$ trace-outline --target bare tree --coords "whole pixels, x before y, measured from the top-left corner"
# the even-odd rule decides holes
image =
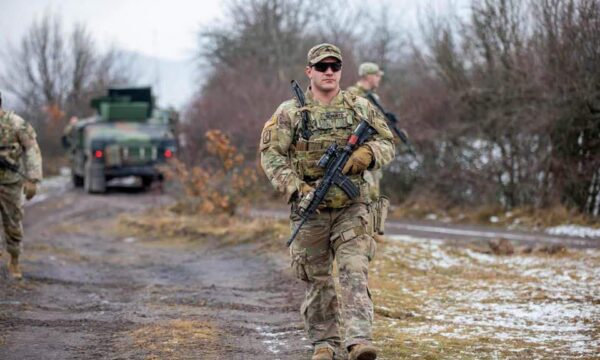
[[[535,37],[535,44],[539,57],[539,62],[545,71],[543,78],[546,82],[545,93],[548,100],[548,115],[552,120],[552,160],[548,167],[548,171],[554,174],[553,182],[563,202],[577,206],[580,210],[598,216],[598,209],[600,202],[600,128],[600,71],[597,65],[600,60],[600,2],[596,0],[536,0],[534,4],[534,13],[536,18]]]
[[[309,48],[322,41],[336,42],[334,34],[321,32],[323,19],[318,17],[324,7],[333,6],[316,1],[252,0],[239,0],[232,3],[227,10],[226,21],[215,27],[202,31],[199,40],[199,60],[212,66],[207,80],[194,98],[186,114],[185,132],[189,138],[187,152],[199,152],[205,131],[215,128],[223,130],[230,135],[242,152],[255,156],[256,140],[264,123],[274,111],[277,104],[291,97],[289,83],[291,79],[305,80],[303,72],[306,63],[306,54]],[[345,64],[353,65],[353,53],[349,50],[344,53]],[[347,32],[337,26],[336,36]],[[189,159],[199,159],[194,155],[188,155]]]
[[[11,46],[5,55],[8,61],[5,71],[0,76],[0,85],[17,97],[18,104],[14,104],[27,120],[31,122],[38,131],[39,142],[45,157],[62,156],[60,145],[60,134],[68,116],[75,115],[80,116],[89,114],[89,102],[92,96],[103,93],[107,86],[121,84],[130,80],[130,71],[124,71],[121,54],[113,49],[105,53],[99,52],[92,37],[83,25],[77,25],[69,35],[63,29],[61,19],[48,13],[32,24],[18,46]]]
[[[344,53],[344,82],[356,80],[355,68],[358,61],[376,61],[385,67],[386,74],[381,93],[389,109],[397,111],[424,161],[419,167],[400,155],[388,170],[395,173],[384,182],[385,189],[399,200],[414,192],[434,196],[449,206],[465,205],[546,206],[560,203],[597,216],[600,210],[600,67],[600,1],[594,0],[472,0],[469,18],[428,13],[418,34],[405,37],[395,25],[400,21],[384,6],[378,13],[363,7],[343,6],[335,18],[322,18],[315,8],[327,13],[340,3],[335,1],[326,3],[274,0],[237,0],[230,6],[226,22],[201,33],[200,59],[212,65],[208,79],[198,91],[187,113],[186,132],[190,159],[197,159],[203,132],[212,128],[224,129],[246,154],[254,152],[259,131],[278,103],[289,98],[289,79],[302,78],[306,50],[317,42],[328,41],[340,45]]]

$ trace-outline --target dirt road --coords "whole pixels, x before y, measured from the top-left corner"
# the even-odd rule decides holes
[[[141,239],[120,237],[114,229],[119,215],[140,212],[170,201],[165,196],[152,193],[138,193],[116,189],[106,196],[90,196],[76,190],[65,190],[60,197],[53,196],[26,207],[24,269],[25,280],[21,282],[8,281],[5,273],[0,279],[0,359],[12,360],[41,359],[301,359],[309,357],[309,343],[304,337],[298,312],[303,287],[287,275],[287,263],[258,253],[249,245],[222,248],[215,244],[169,246],[168,240],[148,242]]]

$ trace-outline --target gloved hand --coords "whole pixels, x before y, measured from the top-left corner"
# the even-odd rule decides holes
[[[25,195],[26,200],[30,200],[36,195],[37,191],[37,183],[32,181],[25,181],[24,185],[23,186],[23,192]]]
[[[300,200],[300,201],[298,205],[298,212],[301,213],[306,210],[312,200],[314,196],[313,190],[314,191],[315,189],[311,186],[306,183],[303,182],[300,187],[299,193],[298,196]]]
[[[343,173],[352,175],[359,174],[368,168],[373,160],[373,154],[369,146],[363,145],[354,151],[346,164],[343,169]]]
[[[306,183],[303,182],[300,187],[299,196],[302,197],[306,196],[306,195],[315,190],[314,188]]]

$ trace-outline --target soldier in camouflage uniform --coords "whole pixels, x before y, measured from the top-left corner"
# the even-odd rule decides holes
[[[367,62],[361,64],[359,67],[359,72],[360,80],[354,85],[349,87],[346,91],[358,96],[365,98],[367,93],[371,92],[374,96],[379,97],[374,91],[378,88],[384,72],[379,69],[378,64]],[[372,171],[367,171],[365,175],[366,180],[370,183],[370,195],[372,200],[377,201],[380,194],[380,182],[383,176],[383,171],[380,169]]]
[[[373,305],[368,287],[368,265],[375,253],[376,246],[368,230],[369,185],[364,178],[364,170],[380,168],[393,159],[394,153],[393,136],[382,117],[367,100],[340,90],[342,56],[338,47],[328,44],[320,44],[309,50],[306,71],[311,84],[306,94],[306,106],[301,108],[309,112],[308,128],[313,133],[307,141],[302,135],[301,109],[294,99],[281,104],[263,128],[260,146],[262,167],[274,187],[281,192],[292,205],[291,226],[296,227],[300,220],[296,212],[300,200],[313,190],[325,171],[316,164],[331,143],[346,144],[347,140],[362,118],[366,119],[379,133],[354,152],[343,170],[361,191],[359,198],[351,201],[337,185],[331,188],[318,213],[311,216],[299,233],[290,250],[293,270],[296,276],[308,285],[301,311],[309,337],[314,347],[313,360],[332,360],[335,353],[341,353],[342,339],[339,329],[341,316],[345,327],[345,339],[343,346],[350,352],[350,359],[376,359],[376,350],[372,344]],[[340,297],[336,294],[332,272],[334,258],[336,259],[339,273]]]
[[[383,169],[367,170],[364,175],[365,179],[370,185],[370,196],[373,203],[372,210],[373,222],[380,225],[380,229],[372,229],[374,238],[378,242],[383,242],[383,228],[389,205],[389,201],[387,197],[380,197],[380,183],[383,176]],[[354,85],[349,87],[346,91],[357,96],[365,98],[368,92],[372,93],[374,97],[379,97],[375,92],[379,85],[384,73],[377,64],[370,62],[364,62],[359,67],[359,81]],[[385,214],[380,213],[385,211]]]
[[[22,225],[23,211],[22,193],[29,200],[34,197],[42,177],[42,163],[41,154],[36,139],[36,134],[31,125],[13,112],[5,111],[2,107],[2,99],[0,93],[0,157],[9,163],[17,167],[17,172],[4,168],[0,168],[0,213],[3,225],[7,251],[10,255],[8,266],[9,274],[16,279],[22,279],[22,274],[19,264],[19,258],[23,233]]]

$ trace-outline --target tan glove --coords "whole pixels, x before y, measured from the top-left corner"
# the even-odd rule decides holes
[[[302,183],[300,187],[299,194],[299,198],[301,199],[299,205],[298,205],[301,212],[305,210],[308,206],[312,200],[313,196],[314,198],[313,192],[315,189],[311,186],[306,183]],[[309,196],[307,195],[312,194]]]
[[[316,189],[306,183],[303,182],[300,187],[299,194],[301,197],[305,196]]]
[[[353,152],[351,156],[346,164],[343,169],[343,173],[352,175],[359,174],[368,168],[373,160],[373,154],[370,147],[363,145]]]
[[[24,185],[23,186],[23,192],[25,195],[26,200],[30,200],[36,195],[37,191],[37,183],[36,183],[32,181],[25,181]]]

